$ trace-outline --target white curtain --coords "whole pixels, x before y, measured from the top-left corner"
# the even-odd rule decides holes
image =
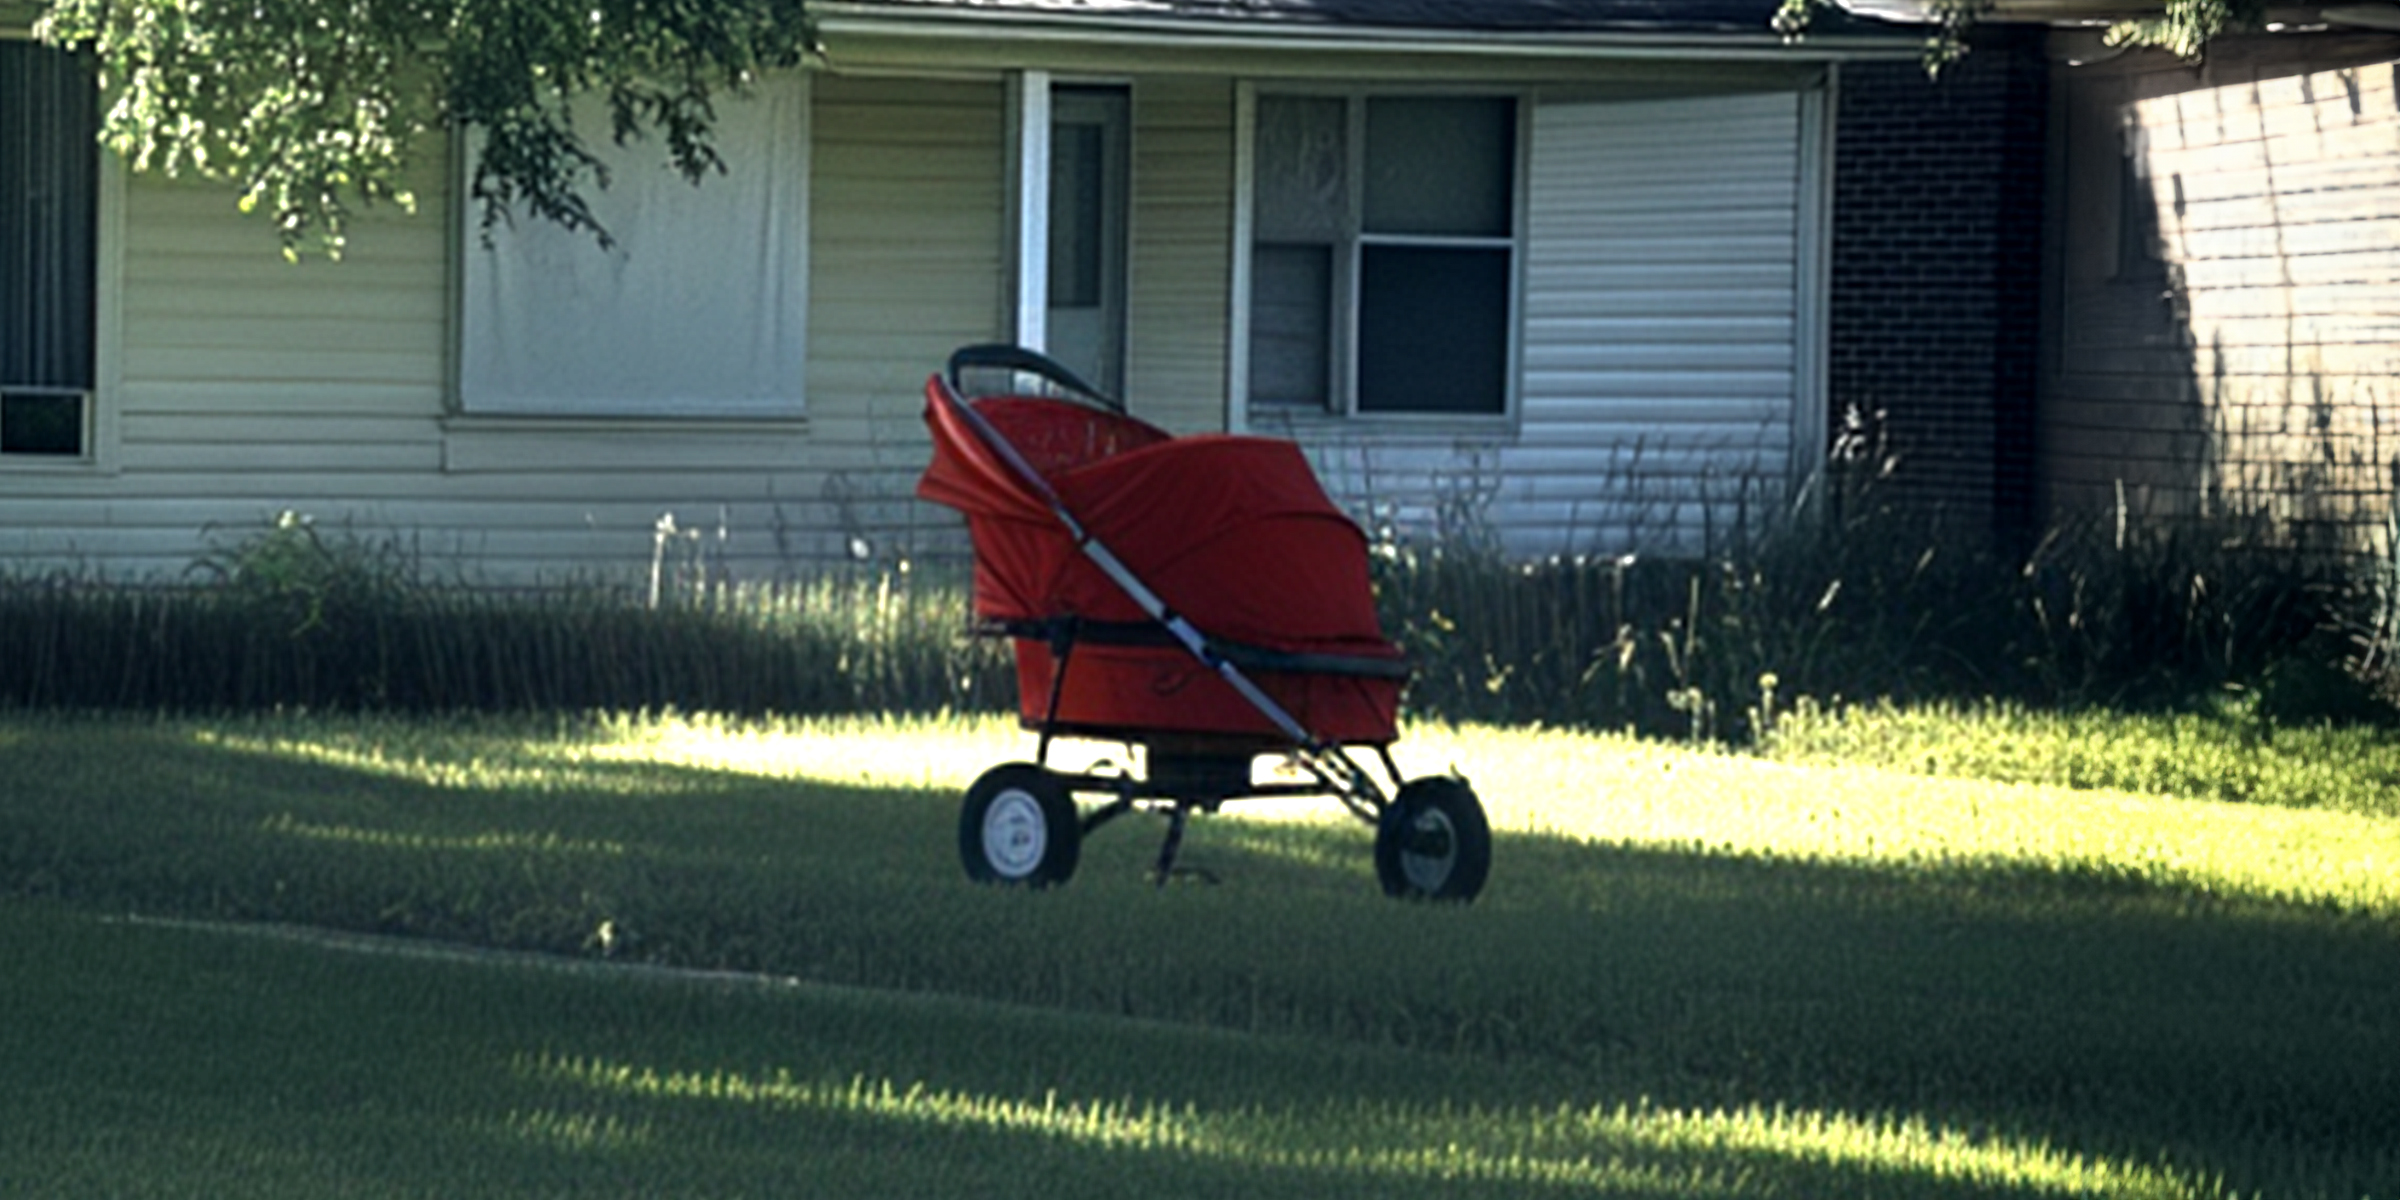
[[[806,337],[808,104],[805,74],[794,72],[761,81],[750,97],[719,99],[715,143],[728,168],[695,186],[667,164],[664,148],[654,139],[619,147],[608,141],[604,106],[593,102],[576,115],[613,171],[609,188],[589,193],[592,210],[617,243],[604,252],[588,233],[572,233],[528,216],[494,228],[487,246],[468,209],[460,340],[461,404],[469,413],[522,415],[788,417],[802,412]]]

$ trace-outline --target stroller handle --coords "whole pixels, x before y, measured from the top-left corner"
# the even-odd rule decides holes
[[[1126,411],[1124,403],[1088,383],[1064,365],[1038,352],[1009,343],[988,343],[965,346],[954,351],[949,358],[946,375],[953,391],[967,399],[969,395],[962,382],[963,372],[975,369],[1001,369],[1034,374],[1064,394],[1061,398],[1085,402],[1122,416]]]

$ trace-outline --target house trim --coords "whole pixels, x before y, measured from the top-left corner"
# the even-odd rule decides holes
[[[1821,495],[1813,484],[1822,478],[1828,451],[1830,388],[1830,310],[1835,164],[1840,88],[1840,64],[1829,66],[1824,86],[1801,93],[1798,201],[1794,364],[1790,478],[1803,503],[1813,504]]]
[[[84,453],[79,456],[12,456],[0,465],[0,472],[21,477],[33,475],[88,477],[116,476],[120,471],[120,411],[124,402],[123,308],[128,165],[121,156],[103,144],[97,158],[93,274],[93,372],[85,406]],[[0,7],[0,41],[36,42],[30,27],[14,25],[15,9]]]
[[[1764,26],[1754,34],[1709,30],[1662,32],[1578,30],[1509,30],[1345,24],[1306,25],[1276,22],[947,6],[903,13],[888,4],[817,0],[811,7],[832,64],[839,70],[850,53],[871,53],[878,39],[914,42],[956,38],[1004,60],[1025,42],[1070,42],[1116,51],[1157,46],[1181,53],[1226,52],[1248,55],[1274,52],[1377,51],[1495,59],[1706,59],[1750,62],[1833,61],[1854,57],[1909,57],[1921,53],[1918,36],[1814,34],[1794,44]]]
[[[1014,123],[1012,151],[1014,174],[1013,312],[1011,319],[1016,344],[1039,352],[1048,348],[1047,329],[1050,195],[1053,78],[1049,70],[1027,69],[1010,74],[1010,93]]]

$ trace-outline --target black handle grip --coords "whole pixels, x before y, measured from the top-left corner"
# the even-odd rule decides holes
[[[1024,372],[1038,376],[1058,388],[1072,394],[1070,398],[1086,400],[1114,413],[1123,414],[1126,409],[1122,401],[1110,396],[1085,381],[1068,368],[1043,354],[1013,344],[991,343],[966,346],[953,352],[948,363],[947,376],[954,390],[963,396],[962,373],[974,369],[1000,369]]]

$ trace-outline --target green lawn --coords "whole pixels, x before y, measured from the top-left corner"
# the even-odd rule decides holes
[[[1563,733],[1418,730],[1400,748],[1418,772],[1456,765],[1479,782],[1500,830],[1491,890],[1471,909],[1395,905],[1374,888],[1366,832],[1310,805],[1199,823],[1187,857],[1223,882],[1146,885],[1153,830],[1121,824],[1096,835],[1073,885],[1037,895],[971,888],[955,865],[955,793],[977,770],[1030,749],[997,725],[741,725],[699,721],[138,721],[0,717],[0,1064],[0,1195],[1862,1195],[2400,1195],[2400,821],[2370,815],[1795,765]],[[372,946],[227,931],[259,921],[386,935]],[[539,953],[536,959],[390,953],[431,940]],[[624,962],[757,972],[788,983],[669,977]]]

